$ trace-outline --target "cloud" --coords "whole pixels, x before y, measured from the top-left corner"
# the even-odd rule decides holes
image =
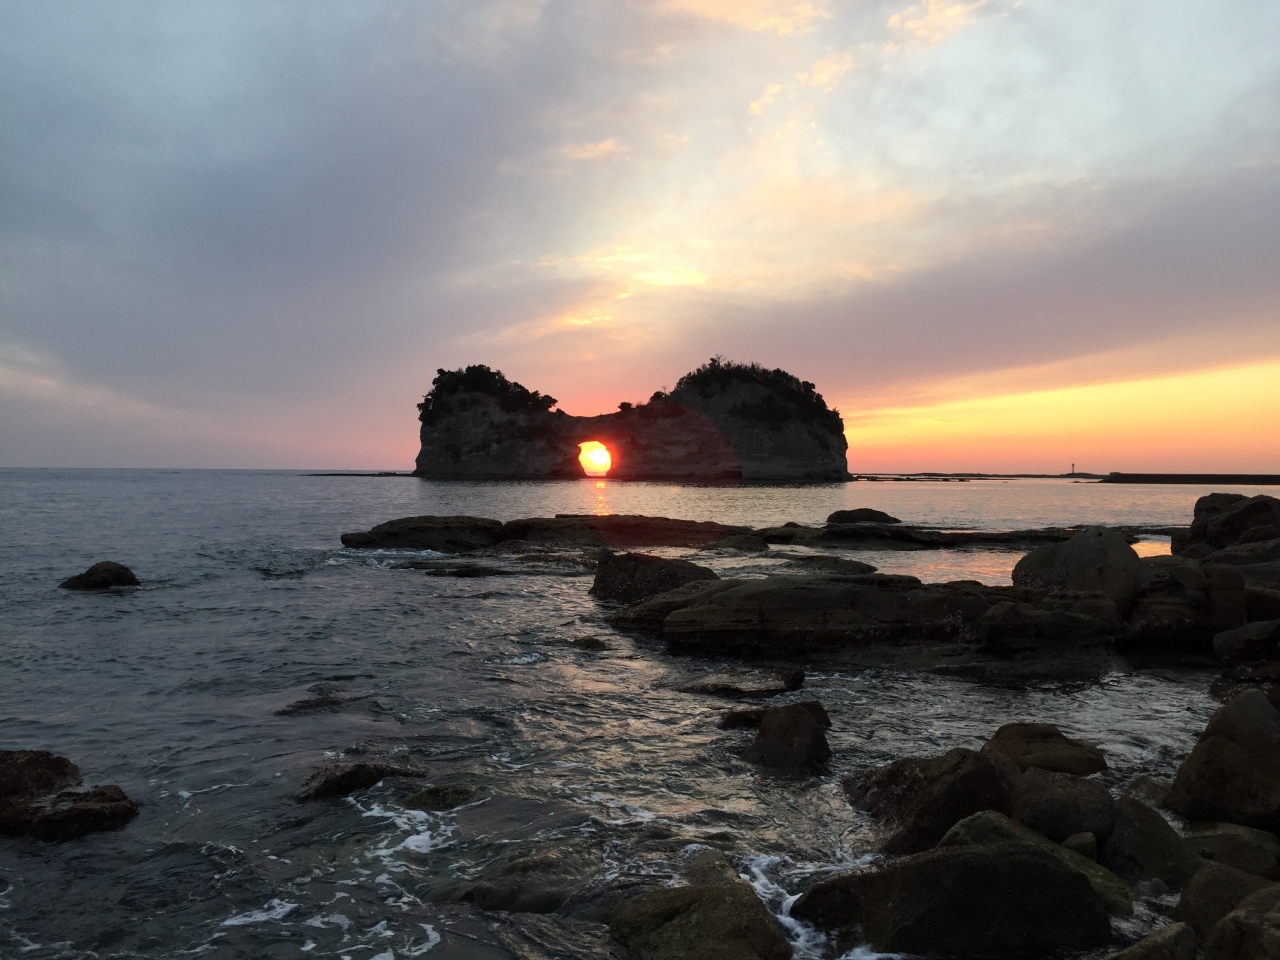
[[[806,30],[828,15],[826,2],[819,0],[811,2],[794,2],[790,0],[665,0],[665,9],[695,15],[716,22],[729,24],[754,31],[769,31],[785,36]]]
[[[615,137],[593,143],[570,145],[561,148],[561,154],[570,159],[579,160],[593,160],[626,152]]]
[[[886,23],[890,30],[917,42],[928,44],[938,43],[950,37],[976,20],[979,11],[986,5],[986,0],[973,0],[967,3],[950,0],[925,0],[892,15]]]

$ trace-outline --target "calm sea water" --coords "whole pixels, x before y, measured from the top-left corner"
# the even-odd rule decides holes
[[[47,749],[76,760],[89,783],[119,783],[143,810],[125,830],[61,844],[0,840],[0,957],[350,957],[354,959],[612,956],[606,937],[578,917],[594,897],[648,879],[678,876],[686,857],[704,845],[721,846],[779,916],[806,878],[853,863],[870,850],[867,821],[841,800],[839,774],[897,757],[980,743],[999,724],[1017,719],[1049,720],[1103,745],[1118,785],[1141,771],[1169,777],[1212,710],[1207,674],[1120,672],[1095,685],[1010,691],[912,673],[811,671],[802,696],[819,696],[833,716],[831,774],[798,778],[762,772],[738,759],[751,735],[715,728],[726,703],[676,689],[720,662],[670,657],[656,644],[614,633],[573,558],[532,556],[520,576],[458,580],[395,567],[412,553],[345,551],[338,534],[413,513],[464,513],[501,519],[578,512],[642,513],[755,525],[822,521],[834,509],[871,505],[913,522],[979,530],[1085,523],[1186,524],[1199,489],[1035,482],[853,483],[814,487],[693,487],[589,480],[530,484],[435,483],[403,478],[308,477],[294,472],[13,470],[0,472],[0,739],[5,748]],[[428,771],[423,783],[464,782],[479,788],[478,803],[440,815],[406,810],[404,785],[389,782],[346,801],[300,804],[294,798],[308,772],[327,757],[394,756]],[[496,869],[516,850],[577,876],[578,897],[557,914],[489,914],[439,901],[450,883]],[[930,580],[969,577],[1004,583],[1018,555],[991,551],[854,554]],[[137,591],[89,596],[57,590],[56,583],[102,558],[127,563],[145,584]],[[782,548],[766,559],[699,555],[723,574],[758,575],[797,552]],[[321,691],[344,698],[342,708],[287,716],[276,712]],[[835,955],[813,931],[791,925],[800,958]],[[582,650],[571,642],[589,635],[604,640],[607,650]]]

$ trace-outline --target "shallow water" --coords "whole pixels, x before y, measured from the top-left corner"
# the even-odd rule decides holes
[[[642,513],[755,525],[821,521],[834,509],[871,505],[913,522],[999,530],[1083,522],[1185,524],[1199,490],[1058,483],[856,483],[815,487],[680,487],[645,483],[444,484],[401,478],[320,478],[286,472],[0,471],[0,740],[6,748],[47,749],[73,758],[89,783],[119,783],[143,810],[124,830],[63,844],[0,841],[0,957],[334,956],[365,960],[405,957],[606,957],[616,955],[599,928],[577,918],[595,896],[678,874],[687,856],[706,845],[721,846],[777,913],[808,878],[856,862],[870,851],[869,823],[841,799],[839,774],[897,757],[977,744],[1010,719],[1050,720],[1103,746],[1116,786],[1140,772],[1169,777],[1213,708],[1206,674],[1117,673],[1096,684],[1008,691],[915,672],[813,670],[797,698],[818,696],[834,720],[830,774],[800,778],[763,772],[738,759],[751,734],[715,728],[727,702],[676,689],[720,662],[671,657],[652,642],[617,634],[604,621],[608,610],[587,595],[591,579],[573,556],[526,556],[522,576],[458,580],[395,567],[411,553],[345,551],[337,535],[401,515],[462,512],[500,518],[580,512]],[[554,856],[581,875],[580,893],[556,915],[488,913],[439,901],[449,885],[513,854]],[[421,783],[388,781],[349,800],[300,804],[293,797],[314,765],[336,755],[391,756],[427,771]],[[1018,555],[995,551],[845,552],[887,569],[938,579],[1005,580]],[[56,590],[58,581],[102,558],[128,563],[145,583],[137,591],[88,595]],[[401,803],[414,788],[444,781],[477,786],[477,802],[447,813],[416,813]],[[764,558],[702,553],[699,558],[725,574],[756,575],[807,552],[783,548]],[[345,700],[338,708],[281,716],[275,712],[321,692]],[[820,937],[793,924],[799,957],[831,956]],[[604,640],[605,651],[573,646],[585,636]]]

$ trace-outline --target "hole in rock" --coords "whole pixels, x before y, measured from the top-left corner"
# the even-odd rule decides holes
[[[612,460],[609,450],[603,443],[596,441],[588,441],[579,444],[580,451],[579,461],[583,468],[585,475],[589,477],[602,477],[607,475],[611,466]]]

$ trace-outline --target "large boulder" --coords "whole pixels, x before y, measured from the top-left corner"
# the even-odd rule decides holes
[[[862,936],[879,952],[997,957],[1049,956],[1065,950],[1084,950],[1104,945],[1110,940],[1110,925],[1105,904],[1084,876],[1036,845],[1014,842],[980,846],[945,847],[897,860],[880,867],[823,880],[798,899],[791,909],[792,916],[825,929],[862,930]]]
[[[69,840],[91,832],[120,829],[139,813],[139,807],[116,785],[97,786],[89,790],[77,789],[83,781],[76,765],[69,760],[45,751],[0,751],[0,835],[28,836],[47,841]]]
[[[1214,926],[1248,896],[1273,885],[1270,881],[1220,863],[1209,863],[1196,873],[1185,886],[1174,913],[1175,918],[1191,925],[1202,942],[1207,937]]]
[[[1128,642],[1133,645],[1205,649],[1216,633],[1243,625],[1246,621],[1246,582],[1241,570],[1220,564],[1204,563],[1184,557],[1160,556],[1141,560],[1151,578],[1138,592],[1128,616]]]
[[[1211,930],[1205,946],[1205,960],[1277,960],[1280,956],[1280,884],[1269,886],[1245,898]]]
[[[1218,633],[1213,640],[1214,652],[1220,659],[1233,662],[1280,659],[1280,619],[1250,623],[1244,626]]]
[[[1272,831],[1280,830],[1280,713],[1260,690],[1249,688],[1214,713],[1191,754],[1182,762],[1167,801],[1169,807],[1191,820],[1225,821]]]
[[[719,729],[758,729],[768,708],[760,707],[749,707],[730,710],[721,720],[718,725]],[[830,718],[822,704],[816,700],[798,702],[794,705],[807,710],[822,729],[830,729],[832,725]]]
[[[1187,825],[1186,845],[1205,859],[1224,864],[1270,880],[1280,880],[1280,840],[1272,833],[1236,824],[1199,822]]]
[[[1109,960],[1196,960],[1198,941],[1194,931],[1187,923],[1175,922],[1165,926],[1117,954],[1113,955]]]
[[[938,844],[939,848],[953,846],[986,846],[999,843],[1019,842],[1037,845],[1058,858],[1069,867],[1085,875],[1106,905],[1109,913],[1119,915],[1128,915],[1133,913],[1133,891],[1124,881],[1091,859],[1062,845],[1054,843],[1036,832],[1018,824],[997,811],[983,811],[966,818],[952,827]]]
[[[683,559],[665,558],[636,553],[617,554],[603,549],[599,554],[596,576],[590,592],[601,599],[631,603],[672,590],[687,583],[719,579],[718,575],[709,569]]]
[[[401,518],[382,523],[365,532],[343,533],[341,543],[348,548],[430,550],[449,553],[465,552],[495,545],[504,539],[502,522],[496,520],[469,516],[444,516],[429,515]]]
[[[125,565],[111,561],[102,561],[94,564],[83,572],[67,579],[59,584],[60,588],[72,590],[101,590],[113,588],[141,586],[133,571]]]
[[[1032,768],[1024,773],[1014,790],[1012,820],[1058,843],[1077,833],[1090,833],[1099,839],[1111,833],[1115,816],[1115,803],[1103,784],[1070,774]]]
[[[903,758],[876,769],[846,776],[843,786],[852,803],[872,813],[880,822],[884,835],[880,849],[888,853],[913,853],[934,847],[956,823],[980,811],[991,810],[1006,814],[1012,811],[1012,794],[1021,774],[1016,766],[1002,755],[981,753],[963,748],[955,748],[936,758]]]
[[[901,520],[885,512],[870,508],[855,508],[835,511],[829,515],[826,521],[827,525],[842,525],[860,523],[901,524]]]
[[[1085,776],[1107,770],[1107,764],[1099,749],[1086,741],[1067,738],[1055,725],[1044,723],[1010,723],[1001,726],[983,747],[983,751],[999,753],[1009,758],[1023,771],[1033,768]]]
[[[1247,583],[1244,591],[1247,622],[1253,622],[1269,620],[1280,620],[1280,588]]]
[[[783,931],[748,884],[739,879],[720,852],[708,851],[695,858],[686,874],[688,885],[649,891],[605,908],[603,918],[633,960],[789,960],[793,950]]]
[[[1102,847],[1100,859],[1116,874],[1132,881],[1158,879],[1174,888],[1181,888],[1203,865],[1203,861],[1159,812],[1140,801],[1122,796],[1114,805],[1114,824]]]
[[[1216,551],[1242,544],[1280,539],[1280,499],[1264,495],[1249,497],[1239,494],[1215,493],[1200,498],[1195,505],[1193,522],[1187,533],[1173,537],[1173,553],[1197,557],[1207,556]]]
[[[1031,551],[1016,564],[1013,573],[1013,583],[1017,585],[1100,593],[1112,600],[1120,614],[1128,613],[1138,592],[1150,579],[1149,572],[1121,533],[1105,527],[1091,527],[1062,543],[1046,544]]]
[[[815,769],[825,764],[831,759],[831,751],[823,732],[823,726],[811,708],[803,704],[766,708],[761,717],[756,740],[744,755],[744,759],[751,763],[780,768]]]

